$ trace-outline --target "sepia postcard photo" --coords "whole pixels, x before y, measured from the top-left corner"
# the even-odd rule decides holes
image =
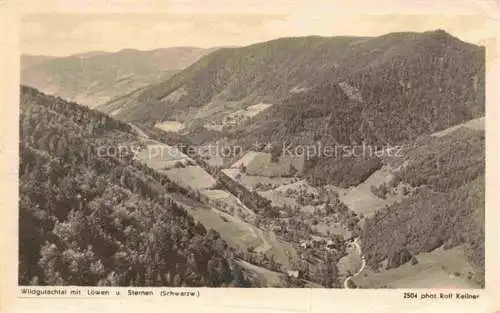
[[[313,311],[315,289],[325,295],[336,290],[352,300],[356,292],[394,292],[390,301],[452,306],[491,312],[500,308],[490,297],[498,287],[498,216],[486,206],[495,210],[497,171],[496,111],[497,83],[491,65],[496,58],[495,19],[481,4],[476,4],[480,13],[412,13],[371,14],[367,11],[339,15],[326,1],[276,1],[276,5],[243,3],[195,6],[193,1],[169,3],[168,10],[141,10],[127,1],[109,1],[109,7],[131,10],[98,10],[93,1],[49,1],[45,10],[20,2],[16,12],[17,46],[4,46],[16,66],[17,87],[2,118],[11,127],[2,134],[2,209],[15,229],[8,277],[15,277],[13,294],[20,298],[66,297],[79,299],[125,297],[137,299],[171,296],[201,298],[210,293],[223,297],[222,290],[243,299],[247,293],[268,291],[266,303],[272,303],[272,291],[283,302],[300,311]],[[292,305],[304,291],[308,300],[296,306]],[[6,90],[16,83],[5,81]]]

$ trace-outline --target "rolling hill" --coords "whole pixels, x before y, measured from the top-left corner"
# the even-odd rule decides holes
[[[358,43],[362,52],[355,53],[356,64],[347,64],[344,73],[336,71],[307,91],[293,94],[257,117],[236,128],[228,137],[233,139],[244,138],[248,143],[259,142],[275,144],[280,147],[284,141],[291,146],[309,146],[319,142],[331,148],[348,147],[352,154],[339,153],[333,156],[313,155],[307,163],[304,174],[314,184],[333,184],[343,187],[357,185],[382,165],[373,152],[365,153],[364,144],[370,146],[372,150],[398,146],[408,140],[412,140],[423,134],[428,134],[484,115],[484,49],[463,42],[441,31],[416,34],[390,34]]]
[[[231,106],[240,107],[254,104],[260,101],[279,102],[297,85],[309,80],[315,71],[327,72],[336,65],[336,61],[349,44],[360,39],[355,37],[335,38],[307,37],[305,38],[284,38],[240,48],[229,48],[221,49],[202,58],[197,62],[171,79],[153,85],[134,95],[108,103],[110,110],[122,108],[118,118],[133,121],[145,121],[153,119],[166,119],[176,115],[181,119],[191,119],[197,114],[188,114],[191,107],[195,110],[205,107],[214,107],[215,115]]]
[[[278,132],[273,131],[273,138],[285,137],[287,132],[293,131],[295,137],[305,130],[306,135],[312,131],[319,135],[328,134],[334,142],[341,144],[355,144],[363,141],[375,144],[394,143],[414,138],[423,133],[448,127],[484,114],[484,49],[460,41],[441,31],[419,34],[391,34],[369,40],[359,44],[361,52],[354,52],[355,64],[346,64],[345,74],[332,71],[328,78],[323,80],[310,91],[292,95],[284,101],[284,105],[272,107],[265,121],[278,121]],[[262,132],[262,137],[271,135],[269,128]],[[392,42],[383,48],[375,48],[386,42]],[[307,129],[312,125],[316,125],[315,129]],[[256,131],[263,127],[257,124]],[[311,140],[306,137],[304,141]]]
[[[258,134],[260,138],[269,138],[279,140],[294,136],[297,143],[312,143],[315,136],[324,139],[330,136],[330,141],[339,144],[356,144],[364,141],[373,144],[397,143],[402,140],[415,138],[420,134],[448,127],[484,114],[484,49],[462,42],[441,31],[420,34],[391,34],[371,39],[355,45],[352,52],[354,63],[341,62],[347,67],[344,71],[331,71],[327,78],[323,79],[308,91],[292,94],[283,101],[283,105],[273,106],[268,112],[252,123],[253,128],[248,132]]]
[[[75,101],[90,107],[95,107],[123,94],[155,82],[164,80],[193,63],[201,56],[214,50],[188,47],[178,47],[144,51],[126,49],[113,53],[98,51],[72,55],[67,57],[51,57],[27,55],[21,55],[21,82],[25,85],[31,86],[47,93],[56,95],[71,101]]]
[[[128,121],[146,121],[177,120],[198,125],[261,102],[276,104],[247,122],[253,127],[247,132],[260,137],[280,139],[288,134],[298,135],[301,128],[310,126],[308,121],[316,120],[314,132],[328,132],[328,127],[340,128],[330,137],[341,144],[364,140],[382,143],[391,140],[405,139],[426,132],[444,128],[481,115],[484,111],[484,49],[461,41],[442,30],[420,33],[395,33],[373,38],[345,37],[314,37],[284,38],[240,48],[221,49],[205,56],[191,66],[169,79],[107,104],[104,111],[109,112],[120,109],[116,117]]]
[[[291,146],[308,145],[320,142],[325,146],[356,146],[365,143],[377,148],[410,140],[484,115],[484,90],[485,48],[464,42],[441,30],[419,33],[394,33],[372,38],[346,37],[313,37],[284,38],[240,48],[221,49],[205,56],[189,67],[167,80],[144,88],[110,102],[102,107],[103,112],[118,112],[115,117],[128,121],[151,123],[173,120],[182,122],[183,132],[197,140],[200,136],[209,141],[226,139],[228,145],[235,144],[251,150],[253,143],[272,144],[278,155],[284,143]],[[303,173],[314,185],[331,183],[343,187],[358,185],[382,164],[372,155],[352,158],[340,155],[333,158],[318,156],[310,157]],[[243,120],[229,121],[245,109],[260,103],[267,103],[262,111]]]

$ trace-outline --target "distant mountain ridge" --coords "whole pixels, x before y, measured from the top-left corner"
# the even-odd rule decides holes
[[[52,56],[40,55],[22,54],[21,57],[21,63],[20,61],[21,71],[22,71],[40,64],[51,59],[55,58],[57,57]]]
[[[25,55],[21,55],[21,80],[23,84],[37,88],[47,93],[51,94],[92,107],[97,106],[123,94],[160,80],[164,80],[193,63],[201,56],[214,50],[191,47],[174,47],[143,51],[132,49],[126,49],[116,52],[93,51],[71,55],[66,57],[52,57]]]
[[[297,111],[299,103],[309,97],[317,98],[329,91],[337,100],[337,105],[348,100],[358,116],[364,107],[382,112],[391,106],[419,108],[421,99],[429,102],[432,95],[440,95],[447,102],[433,103],[436,112],[417,112],[421,114],[429,114],[423,119],[431,119],[432,128],[445,127],[482,115],[484,111],[484,48],[463,42],[441,30],[420,33],[393,33],[377,37],[322,37],[316,36],[278,39],[240,48],[224,48],[209,54],[171,78],[110,102],[100,107],[105,112],[121,111],[115,116],[124,120],[147,122],[172,119],[200,125],[228,113],[260,102],[280,104],[271,108],[268,119],[278,123],[283,110]],[[439,119],[432,120],[440,107],[453,112],[443,125]],[[461,116],[455,116],[457,110],[450,106],[453,102],[460,102],[460,106],[465,105]],[[322,104],[331,108],[334,104],[331,100]],[[312,110],[320,104],[308,102]],[[445,66],[447,75],[439,76]],[[284,130],[288,131],[289,127],[282,125]],[[402,113],[397,111],[389,116]],[[352,110],[345,107],[340,110]]]

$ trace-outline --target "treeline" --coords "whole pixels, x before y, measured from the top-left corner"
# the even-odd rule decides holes
[[[122,159],[111,156],[99,156],[96,150],[101,144],[113,144],[131,137],[128,126],[112,120],[102,114],[79,106],[68,104],[59,99],[46,96],[32,89],[22,88],[21,109],[19,232],[19,285],[30,285],[175,286],[250,286],[250,282],[232,261],[232,251],[214,230],[208,231],[171,200],[162,184],[128,159]],[[52,142],[59,142],[66,138],[63,150],[38,140],[50,130]],[[78,121],[71,118],[80,115]]]

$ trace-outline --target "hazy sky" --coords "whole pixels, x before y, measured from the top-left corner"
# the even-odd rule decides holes
[[[94,50],[115,51],[127,48],[146,50],[163,47],[182,46],[210,47],[217,46],[240,46],[281,37],[292,36],[318,35],[327,36],[346,35],[373,36],[396,31],[421,31],[443,29],[464,40],[476,43],[490,36],[485,27],[485,19],[477,15],[365,15],[341,14],[329,11],[319,5],[300,10],[282,10],[283,14],[257,13],[250,14],[234,13],[214,13],[206,14],[192,13],[187,10],[183,13],[140,14],[136,13],[118,14],[77,14],[73,13],[29,14],[22,19],[20,45],[22,53],[52,55],[66,55]]]

